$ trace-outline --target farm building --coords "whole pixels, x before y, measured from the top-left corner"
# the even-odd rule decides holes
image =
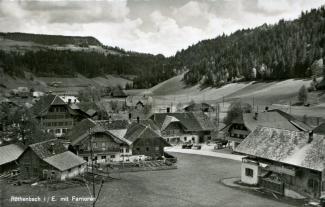
[[[315,134],[311,132],[296,131],[259,126],[253,130],[241,144],[237,147],[235,151],[248,156],[242,160],[241,179],[242,182],[253,185],[260,185],[266,189],[280,194],[285,195],[290,191],[294,191],[304,196],[314,198],[318,198],[325,195],[325,149],[325,139],[324,135]]]
[[[211,140],[211,133],[215,128],[214,124],[210,120],[203,112],[185,112],[183,113],[157,113],[153,114],[150,118],[159,128],[161,132],[162,137],[168,142],[173,143],[184,142],[188,142],[197,143],[206,141]]]
[[[95,122],[98,124],[99,124],[104,127],[104,129],[108,131],[114,135],[120,138],[124,138],[124,134],[125,135],[127,130],[130,125],[130,122],[127,120],[112,120],[112,118],[109,120],[99,120]]]
[[[313,130],[314,133],[325,135],[325,123],[323,123],[321,124],[315,128]]]
[[[210,105],[206,103],[193,103],[189,105],[185,107],[184,106],[184,111],[189,112],[201,111],[204,112],[213,112],[214,110],[214,108]]]
[[[16,162],[18,158],[24,151],[26,147],[23,145],[18,143],[16,144],[11,144],[3,146],[0,147],[0,174],[2,173],[11,171],[18,168],[17,162]]]
[[[84,112],[74,103],[70,104],[65,102],[60,96],[54,95],[49,95],[47,96],[43,96],[32,108],[33,113],[40,122],[43,128],[47,131],[53,133],[57,137],[61,137],[65,135],[68,131],[72,129],[74,125],[83,119],[90,116]]]
[[[143,155],[151,157],[154,159],[156,159],[164,155],[164,147],[169,146],[171,145],[168,143],[158,134],[148,125],[137,123],[129,127],[129,128],[125,136],[125,138],[131,142],[132,150],[132,154],[135,155]]]
[[[32,177],[43,179],[50,179],[63,180],[74,177],[84,172],[86,167],[86,162],[82,159],[73,153],[67,150],[60,141],[56,139],[54,139],[30,145],[28,147],[22,155],[18,159],[20,170],[20,175],[22,179],[28,179]]]
[[[225,136],[224,138],[230,142],[230,146],[234,149],[247,137],[249,133],[253,131],[258,125],[270,127],[279,128],[295,131],[307,131],[311,130],[311,127],[296,119],[290,115],[282,111],[278,110],[269,110],[259,113],[245,113],[241,116],[233,120],[231,124],[229,124],[222,129],[221,130]]]
[[[124,157],[132,155],[132,150],[130,147],[131,142],[121,137],[119,137],[109,131],[105,126],[103,122],[99,123],[92,120],[88,118],[89,119],[85,119],[76,125],[67,135],[68,140],[70,140],[70,143],[77,155],[81,157],[87,161],[91,161],[91,153],[93,153],[93,156],[97,163],[110,162],[122,161]]]

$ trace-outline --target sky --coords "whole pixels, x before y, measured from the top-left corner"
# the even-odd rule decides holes
[[[304,11],[319,7],[325,4],[325,0],[96,0],[43,0],[39,1],[31,0],[0,0],[0,32],[19,32],[49,34],[84,36],[94,36],[105,45],[118,47],[128,50],[156,54],[162,54],[166,56],[172,56],[178,51],[205,39],[214,38],[224,33],[229,34],[239,29],[256,27],[264,23],[273,24],[283,18],[288,20],[297,18]]]

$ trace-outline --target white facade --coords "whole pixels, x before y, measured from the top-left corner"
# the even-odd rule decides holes
[[[259,168],[259,164],[257,162],[251,161],[250,161],[243,159],[243,161],[241,167],[241,182],[245,183],[246,184],[253,185],[257,185],[258,183]]]
[[[69,170],[62,172],[61,172],[60,176],[60,180],[65,180],[69,178],[72,178],[84,173],[86,168],[86,164],[83,164],[83,165],[75,167]]]
[[[182,134],[184,135],[174,136],[169,136],[171,137],[166,136],[162,137],[168,142],[171,143],[176,143],[180,142],[184,143],[188,142],[193,143],[199,143],[199,137],[198,135],[188,134]]]

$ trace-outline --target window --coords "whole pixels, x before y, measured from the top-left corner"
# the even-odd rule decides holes
[[[187,141],[187,137],[184,137],[184,141]]]
[[[129,149],[127,147],[125,152],[128,153],[129,153]]]
[[[146,147],[146,151],[149,151],[149,147]]]
[[[194,142],[195,141],[195,137],[192,137],[192,141]]]
[[[106,160],[106,156],[101,156],[102,161],[103,160]]]
[[[83,157],[84,160],[88,162],[88,157]]]
[[[67,129],[62,129],[62,133],[67,133]]]
[[[245,175],[249,177],[253,177],[253,173],[254,171],[253,170],[249,168],[245,168]]]
[[[115,155],[111,155],[110,158],[115,158]]]
[[[55,133],[61,133],[61,129],[55,129]]]

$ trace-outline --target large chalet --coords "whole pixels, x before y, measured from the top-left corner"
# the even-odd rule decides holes
[[[304,131],[306,132],[312,130],[312,128],[288,114],[280,110],[268,110],[263,112],[257,113],[245,113],[241,116],[240,116],[235,119],[231,123],[227,125],[221,130],[225,136],[224,138],[229,142],[233,150],[259,125],[264,126],[276,128],[280,128],[288,130],[297,131]]]
[[[241,182],[253,185],[259,185],[269,190],[280,194],[285,195],[290,191],[295,191],[302,195],[314,198],[318,198],[325,195],[325,136],[311,132],[295,131],[290,130],[258,126],[240,144],[235,151],[248,156],[242,159]]]
[[[209,117],[202,112],[182,112],[180,113],[157,113],[153,114],[150,118],[157,125],[161,132],[162,137],[168,142],[173,143],[186,142],[197,143],[206,141],[211,140],[211,134],[215,129],[214,124],[210,121]]]
[[[72,101],[71,99],[67,102],[61,97],[57,95],[48,95],[42,97],[32,108],[33,113],[40,122],[42,129],[48,132],[52,133],[57,137],[63,136],[70,130],[79,122],[83,119],[89,117],[89,115],[81,110],[80,109],[76,101]]]

